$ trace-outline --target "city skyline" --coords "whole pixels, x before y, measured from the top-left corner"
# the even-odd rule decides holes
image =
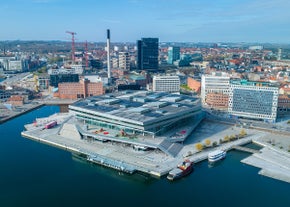
[[[1,2],[0,7],[2,11],[0,15],[1,19],[0,22],[2,26],[0,37],[0,41],[11,40],[56,40],[69,41],[71,37],[64,31],[72,31],[77,33],[76,37],[76,41],[88,41],[101,42],[106,40],[106,29],[111,29],[111,42],[134,42],[142,37],[155,37],[159,38],[160,42],[253,42],[286,43],[290,42],[290,15],[288,11],[290,7],[290,2],[283,0],[266,0],[262,1],[258,0],[247,0],[235,2],[228,0],[218,0],[214,2],[207,0],[203,1],[199,0],[194,1],[188,0],[161,0],[157,1],[149,0],[96,1],[90,0],[76,1],[64,0],[10,0],[12,1]]]

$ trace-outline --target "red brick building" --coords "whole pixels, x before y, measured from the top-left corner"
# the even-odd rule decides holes
[[[279,95],[278,98],[278,111],[290,111],[290,99],[288,95]]]
[[[208,93],[206,98],[206,102],[208,105],[209,106],[216,109],[227,109],[228,107],[229,96],[225,94],[219,93]]]
[[[187,85],[190,89],[195,91],[196,93],[200,94],[201,86],[201,82],[194,79],[190,77],[188,77],[187,80]]]
[[[23,106],[24,102],[24,97],[19,95],[12,95],[7,101],[7,103],[12,104],[14,106]]]
[[[118,78],[129,74],[129,71],[128,70],[118,69],[113,69],[112,72],[113,76]]]
[[[98,82],[92,83],[88,80],[80,80],[80,82],[76,83],[71,82],[69,83],[59,83],[58,86],[58,92],[53,95],[62,99],[72,99],[85,98],[91,96],[101,95],[104,94],[103,82]]]

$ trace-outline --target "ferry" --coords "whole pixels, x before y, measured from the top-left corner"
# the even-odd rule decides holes
[[[193,162],[189,161],[190,160],[185,160],[185,161],[178,165],[177,167],[170,171],[167,177],[167,179],[172,181],[180,178],[185,176],[189,174],[193,171]]]
[[[208,155],[208,161],[211,162],[215,162],[219,160],[224,159],[226,156],[226,151],[222,150],[215,150],[217,151],[210,152]]]

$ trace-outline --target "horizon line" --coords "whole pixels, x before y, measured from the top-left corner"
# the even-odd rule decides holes
[[[239,41],[235,42],[227,41],[196,41],[198,42],[192,41],[159,41],[159,43],[193,43],[198,44],[196,43],[211,44],[221,43],[224,44],[289,44],[290,46],[290,43],[282,42],[255,42]],[[15,39],[13,40],[0,40],[1,44],[3,42],[63,42],[70,43],[70,41],[62,40],[27,40]],[[87,41],[89,43],[106,43],[106,41],[89,41],[85,40],[83,41],[76,41],[76,43],[82,43]],[[137,43],[133,41],[116,41],[114,42],[110,42],[113,43]]]

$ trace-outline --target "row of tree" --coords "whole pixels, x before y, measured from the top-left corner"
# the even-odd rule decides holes
[[[223,144],[224,143],[236,140],[240,138],[242,138],[246,136],[247,134],[245,130],[243,129],[242,129],[239,134],[235,135],[227,135],[222,139],[219,140],[219,144]],[[211,147],[216,147],[218,144],[215,140],[213,143],[210,139],[206,139],[205,138],[204,143],[197,143],[195,146],[196,150],[201,151],[206,148]]]

